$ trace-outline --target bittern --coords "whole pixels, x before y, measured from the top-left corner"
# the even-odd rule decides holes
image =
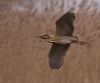
[[[61,17],[56,21],[56,34],[50,35],[43,35],[39,37],[41,38],[51,43],[52,43],[52,45],[49,55],[49,65],[51,69],[59,69],[62,65],[64,61],[64,57],[66,53],[66,52],[70,46],[71,43],[75,43],[82,44],[82,45],[87,44],[86,42],[79,40],[80,39],[76,36],[73,36],[74,27],[73,22],[75,19],[75,15],[74,13],[69,11],[70,12],[68,12]]]

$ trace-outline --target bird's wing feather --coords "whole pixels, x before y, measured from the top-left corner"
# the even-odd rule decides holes
[[[56,33],[57,35],[66,36],[72,36],[74,30],[73,21],[75,20],[75,16],[74,13],[68,12],[61,17],[61,18],[56,21]]]
[[[53,43],[49,54],[49,65],[51,69],[59,69],[62,65],[64,61],[64,58],[65,54],[68,49],[70,45],[70,44],[65,45],[61,45],[56,43]]]

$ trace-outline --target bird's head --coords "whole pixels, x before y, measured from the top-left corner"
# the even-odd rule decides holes
[[[50,39],[50,36],[48,35],[41,35],[40,38],[43,39]]]

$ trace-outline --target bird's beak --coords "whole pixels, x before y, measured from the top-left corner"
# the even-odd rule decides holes
[[[38,38],[43,38],[43,36],[38,36]]]
[[[36,38],[43,39],[42,36],[35,36]]]

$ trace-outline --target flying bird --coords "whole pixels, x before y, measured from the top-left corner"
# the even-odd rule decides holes
[[[59,18],[56,22],[56,33],[51,35],[46,35],[38,36],[41,38],[51,43],[52,43],[51,49],[49,55],[48,54],[49,60],[49,65],[51,69],[58,69],[62,66],[64,61],[64,57],[66,53],[66,52],[69,48],[71,43],[75,43],[82,44],[82,45],[87,44],[86,42],[79,40],[80,39],[76,36],[73,36],[74,27],[73,23],[75,19],[75,15],[74,13],[69,11],[70,12],[68,12]]]

